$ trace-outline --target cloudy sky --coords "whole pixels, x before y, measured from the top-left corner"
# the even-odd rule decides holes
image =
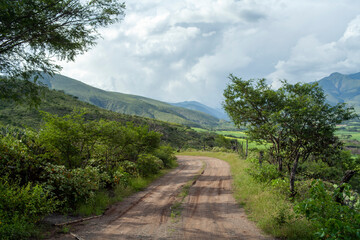
[[[229,73],[245,79],[254,78],[267,78],[274,86],[278,85],[279,79],[286,79],[290,82],[308,82],[320,79],[334,72],[347,73],[360,72],[360,0],[173,0],[128,0],[124,21],[100,31],[103,37],[94,48],[85,54],[77,57],[75,62],[64,63],[62,74],[102,89],[144,96],[168,102],[175,102],[196,100],[212,107],[220,107],[223,98],[222,93],[228,82]]]

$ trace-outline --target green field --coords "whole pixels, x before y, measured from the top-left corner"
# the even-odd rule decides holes
[[[340,139],[347,140],[355,140],[360,141],[360,127],[347,126],[339,128],[336,132],[336,137],[337,135]]]
[[[346,146],[359,146],[360,149],[360,129],[359,122],[349,122],[346,124],[338,126],[335,135],[339,137],[342,141],[344,141]],[[206,129],[198,128],[191,128],[194,130],[198,132],[213,132],[224,136],[229,139],[237,139],[239,143],[243,145],[245,148],[246,140],[246,134],[244,130],[234,131],[211,131]],[[258,144],[254,142],[249,141],[249,149],[255,149],[253,148],[261,149],[265,149],[266,145],[262,144]]]
[[[198,128],[191,128],[194,130],[198,132],[214,132],[214,133],[222,135],[229,139],[237,139],[240,145],[243,145],[244,149],[246,145],[246,133],[243,131],[211,131],[206,129]],[[256,149],[254,148],[261,149],[266,149],[266,145],[262,144],[258,144],[255,142],[249,141],[248,144],[248,148],[251,149]]]

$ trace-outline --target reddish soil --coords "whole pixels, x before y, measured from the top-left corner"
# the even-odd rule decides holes
[[[222,160],[206,157],[178,156],[179,167],[163,177],[157,180],[146,189],[126,199],[122,202],[114,205],[101,217],[71,226],[71,234],[58,236],[58,239],[74,239],[74,234],[80,239],[204,239],[273,239],[262,234],[255,224],[249,221],[244,212],[236,202],[232,195],[232,182],[229,165]],[[171,210],[179,199],[178,195],[182,190],[184,185],[198,176],[191,187],[181,206],[181,216],[171,217]]]

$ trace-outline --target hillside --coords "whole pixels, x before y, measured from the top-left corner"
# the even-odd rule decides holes
[[[51,89],[61,90],[68,94],[75,96],[80,100],[93,104],[99,107],[120,113],[156,119],[163,121],[176,123],[186,125],[188,126],[212,128],[219,125],[220,121],[219,119],[203,112],[191,110],[184,108],[170,105],[170,104],[144,97],[114,92],[106,91],[93,87],[71,78],[57,74],[52,77],[48,75],[43,75],[43,78],[39,78],[38,80],[44,83]]]
[[[222,120],[230,121],[229,117],[227,115],[223,110],[219,109],[212,108],[201,103],[194,101],[185,101],[183,102],[173,103],[169,103],[172,105],[185,108],[202,112],[206,113],[215,117],[219,119],[224,119]]]
[[[325,93],[326,93],[328,102],[332,104],[340,103],[344,102],[355,108],[357,112],[360,112],[360,73],[350,74],[347,75],[339,73],[332,73],[332,74],[318,81],[319,85],[323,88]]]
[[[62,116],[69,114],[75,109],[86,109],[86,118],[90,120],[101,120],[99,119],[119,121],[125,124],[130,121],[136,125],[148,125],[150,130],[153,130],[162,133],[162,140],[165,144],[169,144],[176,148],[185,148],[189,147],[202,148],[204,143],[199,140],[211,136],[215,137],[215,134],[204,134],[196,132],[188,127],[177,124],[174,124],[152,119],[131,115],[122,114],[103,109],[96,106],[79,100],[75,97],[66,94],[61,91],[54,90],[50,90],[44,87],[42,101],[37,110],[26,105],[16,104],[15,102],[7,101],[0,101],[0,125],[9,125],[23,128],[28,127],[38,129],[42,122],[42,116],[40,111],[43,111]]]

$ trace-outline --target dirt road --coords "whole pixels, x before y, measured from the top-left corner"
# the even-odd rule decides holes
[[[261,234],[254,224],[247,219],[244,212],[235,201],[232,195],[231,186],[232,181],[228,164],[218,159],[205,157],[178,156],[179,167],[165,176],[156,181],[144,191],[138,193],[122,202],[111,207],[103,217],[84,222],[72,228],[71,232],[83,239],[209,239],[272,239]],[[181,207],[176,210],[182,213],[174,218],[174,208],[179,200],[178,195],[188,181],[193,181],[187,195],[182,201]]]

